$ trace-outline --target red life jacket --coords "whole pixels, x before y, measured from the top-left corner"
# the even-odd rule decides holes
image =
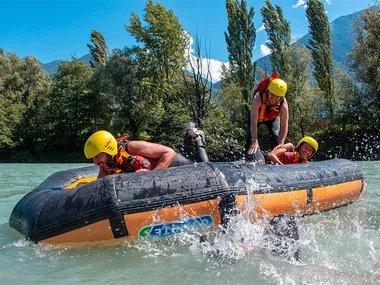
[[[293,152],[286,152],[279,156],[279,160],[285,165],[286,164],[294,164],[303,163],[307,163],[307,161],[301,158],[297,150]]]
[[[126,172],[134,172],[140,169],[146,169],[150,170],[153,169],[157,162],[157,159],[151,158],[146,158],[142,156],[138,155],[132,155],[128,153],[128,146],[129,142],[128,138],[125,136],[117,139],[118,145],[118,152],[115,156],[114,161],[114,165],[110,169],[110,174],[116,174]]]

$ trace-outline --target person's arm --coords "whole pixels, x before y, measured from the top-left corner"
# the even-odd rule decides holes
[[[144,141],[130,141],[128,145],[128,152],[133,155],[140,155],[146,157],[157,159],[157,163],[154,168],[154,170],[164,169],[168,167],[176,155],[175,151],[171,148],[160,144],[152,143]],[[140,170],[145,172],[145,169]]]
[[[251,145],[248,151],[248,155],[249,154],[255,153],[258,149],[259,151],[260,147],[258,141],[258,129],[257,127],[259,115],[259,110],[261,105],[261,101],[260,94],[256,93],[253,99],[250,112],[250,128],[251,136],[252,140]]]
[[[281,147],[276,147],[271,151],[267,154],[266,158],[266,162],[272,162],[276,164],[283,165],[283,164],[279,159],[280,156],[286,152],[288,152],[292,150],[294,146],[292,143],[288,143],[286,144],[285,144]]]
[[[287,137],[288,129],[288,122],[289,114],[288,105],[285,97],[284,100],[284,101],[281,107],[280,112],[281,112],[280,117],[280,138],[279,145],[276,147],[281,147],[284,145],[286,137]]]

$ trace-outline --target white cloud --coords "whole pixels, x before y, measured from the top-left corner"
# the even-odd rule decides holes
[[[259,32],[265,30],[265,27],[263,23],[262,26],[256,31]]]
[[[211,78],[207,79],[211,81],[215,83],[221,80],[222,65],[225,64],[228,68],[228,62],[224,62],[224,63],[218,60],[214,59],[205,58],[201,58],[201,62],[203,69],[203,76],[206,77],[207,73],[207,68],[208,64],[210,65],[209,70],[210,70]],[[194,50],[192,49],[192,45],[194,41],[192,37],[188,34],[189,38],[189,47],[187,48],[185,56],[188,57],[189,55],[192,64],[196,69],[197,67],[197,57],[193,55]],[[187,70],[191,72],[190,62],[186,68],[186,70]]]
[[[298,0],[297,4],[293,5],[292,8],[298,8],[298,7],[306,5],[305,2],[305,0]]]
[[[332,3],[332,1],[330,0],[326,0],[326,3],[329,5],[333,4]]]
[[[261,44],[260,47],[261,55],[264,56],[265,56],[271,53],[270,47],[269,49],[265,44]]]

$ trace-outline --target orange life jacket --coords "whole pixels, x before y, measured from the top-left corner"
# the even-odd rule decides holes
[[[268,99],[268,94],[265,92],[260,92],[261,102],[262,102],[260,107],[259,110],[258,122],[269,121],[273,120],[279,116],[280,114],[280,110],[283,103],[283,98],[282,96],[281,100],[277,101],[276,104],[268,107],[266,104]]]
[[[117,139],[118,145],[118,152],[115,156],[113,165],[110,169],[110,174],[116,174],[126,172],[134,172],[140,169],[146,169],[150,170],[153,169],[157,162],[157,159],[150,158],[146,158],[142,156],[138,155],[132,155],[128,153],[128,146],[129,140],[126,136]]]

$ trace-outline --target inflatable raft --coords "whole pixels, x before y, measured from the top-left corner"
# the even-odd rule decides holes
[[[243,162],[225,163],[214,163],[206,162],[154,171],[114,175],[96,180],[98,167],[94,166],[57,172],[49,177],[40,185],[21,199],[13,209],[9,222],[10,226],[31,240],[37,243],[59,244],[96,242],[103,243],[130,240],[167,237],[189,228],[200,226],[206,228],[228,223],[230,215],[248,209],[252,220],[259,218],[270,218],[282,214],[306,215],[339,207],[353,202],[366,191],[362,171],[350,161],[342,159],[332,159],[327,161],[296,165],[277,166],[271,165],[256,165]]]

